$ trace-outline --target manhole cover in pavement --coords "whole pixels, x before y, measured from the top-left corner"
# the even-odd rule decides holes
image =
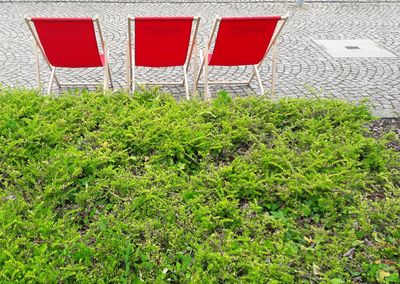
[[[357,46],[345,46],[346,49],[361,49]]]
[[[396,55],[384,49],[374,42],[374,41],[366,39],[360,39],[356,40],[314,40],[317,44],[325,48],[328,53],[333,57],[347,58],[348,57],[396,57]]]

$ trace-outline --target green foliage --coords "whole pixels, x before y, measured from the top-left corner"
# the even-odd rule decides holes
[[[224,92],[210,104],[198,101],[176,102],[171,96],[152,91],[145,91],[134,95],[86,93],[80,95],[66,94],[55,97],[42,96],[32,91],[2,89],[0,96],[0,282],[69,283],[139,283],[143,282],[206,283],[240,282],[257,283],[333,283],[364,282],[399,283],[400,212],[399,191],[399,154],[386,148],[386,141],[369,138],[365,126],[372,118],[366,107],[353,105],[337,100],[283,99],[275,103],[265,98],[231,98]]]

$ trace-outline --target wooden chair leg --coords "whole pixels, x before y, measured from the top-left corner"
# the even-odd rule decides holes
[[[200,60],[201,62],[198,74],[197,75],[195,78],[194,88],[197,90],[197,88],[200,78],[202,74],[205,62],[201,52],[200,51],[201,56]]]
[[[276,66],[277,48],[277,40],[276,40],[273,47],[273,51],[272,66],[272,73],[271,90],[271,95],[273,96],[275,95],[275,91],[276,75]]]
[[[126,59],[127,77],[127,85],[126,89],[128,93],[129,92],[131,91],[132,83],[132,77],[131,60],[131,52],[129,43],[127,40],[126,45]]]
[[[197,64],[198,59],[197,48],[197,42],[195,38],[194,43],[194,48],[193,52],[194,56],[193,63],[193,96],[197,97],[197,78],[198,68]]]
[[[104,72],[103,87],[103,92],[105,93],[108,89],[108,73],[107,68],[108,70],[108,65],[107,62],[104,68]]]
[[[112,78],[110,66],[108,64],[108,81],[109,79],[108,83],[110,84],[111,89],[114,89]]]
[[[135,77],[135,66],[136,65],[132,64],[131,71],[132,76],[131,77],[132,91],[134,94],[136,86]]]
[[[254,65],[253,68],[254,68],[254,72],[256,76],[259,86],[260,90],[260,95],[264,95],[265,92],[264,89],[260,75],[259,71],[256,65]]]
[[[39,52],[39,48],[37,44],[35,42],[35,56],[36,70],[36,74],[37,86],[41,93],[42,89],[40,73],[40,69]]]
[[[210,95],[208,82],[208,78],[209,74],[208,73],[209,69],[208,60],[208,44],[206,44],[206,49],[205,47],[203,62],[204,60],[204,73],[205,77],[204,86],[204,96],[206,101],[210,100]]]
[[[52,87],[55,75],[55,72],[56,68],[54,67],[52,67],[51,72],[50,80],[47,92],[47,94],[51,94]]]
[[[189,92],[188,80],[186,66],[183,66],[184,78],[184,83],[186,95],[187,100],[189,100],[190,99]]]

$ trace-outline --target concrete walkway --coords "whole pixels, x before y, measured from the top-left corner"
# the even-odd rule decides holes
[[[184,0],[171,0],[166,3],[153,0],[131,1],[81,1],[67,0],[31,3],[35,0],[25,1],[0,1],[0,67],[0,83],[11,86],[35,87],[33,41],[23,20],[24,15],[35,16],[99,16],[102,22],[103,30],[111,52],[111,60],[113,76],[117,88],[124,88],[126,83],[125,46],[127,27],[126,15],[198,15],[202,17],[199,34],[200,45],[204,47],[204,42],[210,31],[215,15],[225,16],[291,14],[290,19],[282,34],[278,51],[279,58],[278,65],[277,96],[282,97],[332,97],[354,101],[369,100],[376,115],[393,118],[400,110],[400,19],[400,2],[396,1],[337,1],[309,1],[302,7],[296,6],[295,1],[280,3],[276,1],[242,1],[225,0],[218,3]],[[313,41],[321,39],[369,39],[396,56],[392,58],[334,58],[320,45]],[[245,79],[250,72],[251,68],[214,68],[211,77],[217,79]],[[101,80],[101,73],[92,70],[60,72],[59,76],[74,80]],[[138,76],[158,78],[162,75],[177,79],[181,74],[176,70],[153,71],[141,69]],[[251,94],[258,90],[255,81],[251,88],[221,86],[234,94],[241,96]],[[270,80],[270,60],[263,66],[262,77],[268,89]],[[184,98],[184,88],[177,86],[168,89],[178,97]],[[47,79],[48,71],[43,64],[43,78]],[[211,88],[214,94],[221,87]]]

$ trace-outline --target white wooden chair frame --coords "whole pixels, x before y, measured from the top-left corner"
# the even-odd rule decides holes
[[[60,82],[56,75],[56,67],[52,66],[49,61],[45,54],[43,46],[41,44],[39,37],[35,28],[31,17],[25,17],[25,20],[32,35],[33,35],[35,43],[34,44],[36,67],[36,78],[39,90],[42,90],[41,78],[40,71],[40,67],[39,52],[41,53],[51,71],[50,81],[47,90],[47,94],[50,94],[52,89],[53,84],[54,80],[59,89],[63,86],[80,86],[84,85],[93,86],[99,84],[96,82],[84,82],[80,83],[72,82]],[[109,85],[113,90],[113,85],[109,63],[109,53],[105,42],[104,41],[99,19],[97,16],[91,19],[96,24],[99,38],[101,43],[101,47],[104,55],[104,72],[103,87],[104,91],[108,89]],[[88,67],[91,68],[98,68],[96,67]]]
[[[250,79],[245,81],[209,81],[209,74],[208,55],[212,45],[213,41],[218,29],[219,29],[219,25],[222,19],[221,17],[217,17],[214,23],[211,34],[209,39],[206,43],[204,52],[200,51],[200,62],[201,60],[200,70],[198,74],[195,78],[194,89],[198,89],[197,88],[201,76],[204,71],[204,99],[209,100],[210,98],[209,85],[226,84],[246,85],[249,86],[255,75],[259,85],[261,95],[265,94],[264,93],[264,89],[260,75],[259,71],[261,66],[268,54],[271,49],[273,49],[272,66],[271,95],[275,94],[276,70],[276,65],[278,36],[286,23],[288,17],[287,15],[281,17],[275,30],[270,42],[262,59],[259,63],[253,66],[253,70],[251,74]]]
[[[189,51],[185,63],[182,67],[183,71],[183,82],[158,82],[152,81],[140,82],[136,82],[135,77],[135,68],[139,68],[135,64],[135,60],[133,44],[134,37],[132,28],[135,26],[131,24],[135,21],[135,17],[128,17],[128,39],[126,49],[127,47],[127,56],[126,60],[127,68],[127,90],[134,92],[136,85],[176,85],[185,86],[186,99],[190,99],[188,80],[188,72],[190,65],[190,61],[193,53],[194,55],[194,79],[197,75],[197,35],[200,21],[201,17],[195,16],[193,22],[194,20],[194,31],[192,24],[192,29],[190,41],[189,46]],[[160,67],[147,67],[139,66],[145,68],[162,68]],[[196,90],[194,87],[193,89],[194,93]],[[173,67],[166,67],[169,68],[175,68]]]

